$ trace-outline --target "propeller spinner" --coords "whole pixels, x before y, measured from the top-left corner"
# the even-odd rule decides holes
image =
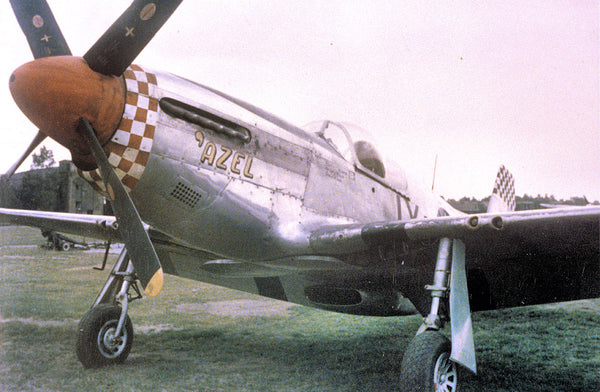
[[[109,193],[119,226],[119,231],[129,254],[137,275],[149,296],[157,295],[162,286],[162,268],[135,206],[108,161],[102,145],[108,142],[119,124],[123,113],[126,89],[121,75],[176,9],[182,0],[164,0],[160,1],[136,0],[131,5],[88,51],[82,58],[72,56],[46,1],[41,0],[25,1],[11,0],[11,5],[27,38],[36,60],[20,67],[11,74],[9,85],[15,102],[28,118],[41,129],[28,150],[29,154],[47,135],[69,149],[76,165],[85,170],[99,168]],[[57,38],[50,46],[51,35]],[[39,44],[40,39],[49,45]]]
[[[91,122],[102,146],[108,141],[120,123],[124,108],[126,90],[123,82],[120,78],[105,75],[92,71],[81,57],[60,56],[43,58],[24,64],[14,71],[10,78],[9,85],[14,101],[24,114],[45,134],[67,148],[71,153],[73,161],[78,167],[87,170],[97,167],[86,141],[76,131],[80,118],[85,117]]]

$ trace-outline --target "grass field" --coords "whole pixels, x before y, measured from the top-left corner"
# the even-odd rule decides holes
[[[421,322],[418,317],[386,318],[347,316],[283,303],[167,275],[163,291],[158,297],[134,302],[130,312],[136,334],[131,355],[123,365],[91,370],[84,370],[77,360],[74,351],[77,322],[90,305],[108,274],[91,269],[101,263],[102,253],[77,250],[57,252],[40,249],[43,240],[38,230],[19,227],[0,227],[0,391],[376,391],[395,390],[402,354]],[[576,302],[474,314],[474,320],[479,376],[465,375],[464,391],[600,391],[600,300]]]

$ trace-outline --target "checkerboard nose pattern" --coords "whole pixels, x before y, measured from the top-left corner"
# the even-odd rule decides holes
[[[110,164],[115,168],[115,172],[125,187],[126,191],[131,191],[135,186],[141,177],[148,161],[153,142],[158,116],[158,100],[151,97],[152,90],[157,86],[156,76],[140,67],[132,64],[123,74],[127,88],[127,94],[124,114],[117,130],[105,147]],[[91,184],[94,189],[102,194],[107,195],[99,169],[88,171],[78,170],[79,175]]]

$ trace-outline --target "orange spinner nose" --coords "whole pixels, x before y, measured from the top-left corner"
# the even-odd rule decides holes
[[[90,170],[96,166],[86,142],[77,131],[77,126],[81,117],[87,118],[95,129],[99,141],[103,145],[108,141],[120,123],[124,110],[126,89],[121,78],[100,74],[91,70],[83,58],[70,56],[44,57],[28,63],[16,69],[11,76],[9,85],[13,98],[20,109],[42,132],[70,150],[75,164],[82,169]]]

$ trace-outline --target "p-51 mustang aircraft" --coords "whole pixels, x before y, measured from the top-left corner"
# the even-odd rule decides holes
[[[599,206],[515,212],[514,179],[503,166],[499,170],[487,214],[463,215],[438,196],[416,187],[393,162],[385,161],[363,130],[337,121],[319,121],[300,128],[250,104],[213,89],[176,76],[131,64],[182,0],[158,1],[136,0],[82,57],[73,57],[46,2],[10,0],[36,60],[21,66],[10,76],[9,87],[18,107],[41,130],[21,158],[9,171],[9,177],[47,135],[68,148],[80,175],[111,202],[116,217],[0,209],[0,221],[121,242],[126,245],[92,306],[80,322],[76,348],[78,358],[86,368],[126,361],[134,334],[127,312],[130,302],[141,295],[138,280],[148,297],[161,292],[163,272],[321,309],[361,315],[396,316],[422,313],[425,321],[403,357],[400,382],[404,391],[455,391],[458,385],[457,364],[476,372],[471,311],[595,297],[600,296],[599,237]],[[451,341],[439,332],[448,321],[451,326]]]

